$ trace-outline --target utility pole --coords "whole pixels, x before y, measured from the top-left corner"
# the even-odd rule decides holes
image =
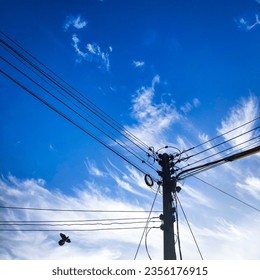
[[[163,214],[161,218],[163,222],[161,228],[163,231],[163,236],[164,260],[176,260],[176,255],[174,237],[174,229],[173,225],[175,221],[175,213],[176,209],[172,205],[173,200],[173,196],[176,191],[176,178],[171,178],[172,157],[165,153],[159,156],[160,160],[159,161],[160,166],[161,164],[162,170],[159,174],[162,178],[163,194]]]
[[[160,217],[162,221],[161,229],[163,230],[163,240],[164,256],[164,260],[176,260],[176,254],[174,236],[174,226],[176,209],[173,205],[173,198],[175,197],[176,193],[180,191],[180,189],[177,185],[177,181],[187,177],[191,176],[195,173],[199,173],[203,171],[216,166],[227,162],[231,162],[256,153],[260,152],[260,145],[253,148],[215,161],[184,170],[176,174],[175,164],[180,160],[173,162],[177,155],[169,155],[166,153],[158,155],[159,159],[158,162],[162,169],[158,173],[162,179],[163,199],[163,213]]]

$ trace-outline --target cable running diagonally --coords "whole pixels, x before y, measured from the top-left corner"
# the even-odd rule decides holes
[[[236,130],[241,128],[254,122],[257,122],[260,118],[260,116],[258,116],[258,117],[243,124],[230,130],[226,132],[216,136],[202,143],[195,146],[184,151],[182,152],[185,153],[189,151],[193,150],[204,145],[213,141],[230,133],[235,131]]]
[[[6,62],[6,63],[12,67],[17,71],[23,75],[28,79],[38,86],[59,102],[81,118],[110,139],[134,156],[142,162],[151,168],[155,171],[157,171],[157,169],[155,169],[153,165],[152,165],[148,162],[146,162],[144,158],[142,158],[130,148],[129,148],[122,143],[120,141],[113,138],[108,134],[105,132],[92,122],[79,113],[74,109],[52,93],[48,90],[43,87],[38,83],[32,79],[11,63],[7,61],[7,60],[0,56],[0,58]]]
[[[49,103],[38,96],[33,92],[20,83],[5,72],[1,70],[1,74],[2,73],[8,78],[27,92],[43,103],[51,109],[70,122],[85,133],[92,137],[95,140],[107,148],[115,154],[131,165],[145,175],[149,173],[143,169],[116,150],[110,146],[108,145],[102,140],[86,129],[77,123],[62,112]],[[158,180],[152,177],[156,182]]]
[[[186,165],[185,168],[200,162],[215,156],[228,151],[231,150],[232,150],[237,147],[245,144],[259,138],[260,136],[260,135],[258,135],[248,140],[241,143],[235,145],[231,147],[225,149],[213,154],[208,156],[204,158],[191,163]],[[255,130],[259,128],[260,126],[256,128],[251,130],[250,132]],[[227,140],[230,141],[234,139],[229,139],[231,140]]]
[[[50,69],[34,57],[28,52],[13,40],[3,33],[1,32],[7,38],[26,53],[35,60],[41,65],[43,66],[50,72],[73,90],[77,92],[84,100],[76,96],[69,90],[63,85],[48,74],[21,54],[7,43],[2,40],[1,41],[3,44],[24,60],[48,79],[55,84],[61,89],[63,90],[73,98],[79,102],[99,118],[114,129],[123,136],[143,151],[150,156],[154,156],[148,152],[152,150],[147,145],[135,136],[128,130],[127,130],[121,125],[107,114],[99,108],[92,102],[82,94],[72,87],[65,81],[56,74]],[[91,106],[87,105],[84,101],[85,100],[89,102]],[[111,124],[108,120],[109,119],[113,124]],[[147,148],[145,150],[141,146]],[[123,130],[126,133],[122,133]]]
[[[222,193],[227,196],[228,196],[237,201],[258,212],[260,212],[260,209],[259,209],[252,205],[232,195],[225,191],[202,179],[196,176],[193,176],[193,177],[214,189]]]
[[[217,144],[204,150],[189,156],[184,159],[187,160],[193,157],[206,152],[220,146],[229,142],[243,136],[256,130],[260,128],[260,126],[258,126],[256,127],[251,129],[245,132],[231,138],[227,140]],[[229,148],[231,149],[235,146],[231,147]]]
[[[185,219],[190,231],[196,246],[200,256],[203,261],[203,257],[197,241],[191,227],[186,215],[184,210],[176,193],[176,197],[178,202],[180,206]]]

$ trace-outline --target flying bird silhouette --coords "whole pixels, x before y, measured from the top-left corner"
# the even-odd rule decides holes
[[[63,238],[57,243],[61,246],[63,246],[67,241],[67,243],[71,243],[71,239],[70,241],[69,236],[64,235],[66,234],[60,233],[60,237]]]

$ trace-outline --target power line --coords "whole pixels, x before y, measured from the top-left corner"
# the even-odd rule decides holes
[[[145,175],[149,173],[148,172],[138,166],[130,160],[108,145],[102,140],[86,129],[84,128],[66,115],[45,100],[38,96],[33,92],[20,83],[5,72],[1,70],[0,70],[4,75],[27,92],[43,103],[51,109],[70,122],[78,128],[90,136],[95,140],[104,146],[117,155],[125,161],[131,165]]]
[[[227,156],[223,158],[220,158],[212,162],[204,163],[206,164],[201,165],[191,168],[183,170],[177,175],[178,180],[182,180],[186,178],[201,172],[212,168],[225,163],[234,161],[241,158],[245,157],[249,155],[254,154],[260,151],[260,146],[255,146],[255,147],[248,150],[237,153]],[[185,174],[185,175],[182,174],[186,173]]]
[[[260,118],[260,116],[259,116],[255,118],[254,119],[247,122],[232,129],[226,132],[216,136],[202,143],[195,146],[184,151],[182,152],[184,153],[202,146],[213,141],[230,133],[247,125],[254,122],[258,121]]]
[[[241,143],[237,144],[233,146],[220,151],[216,153],[203,158],[203,159],[198,160],[186,165],[185,168],[200,162],[215,156],[228,151],[233,149],[237,147],[245,144],[249,142],[259,138],[260,136],[260,135],[258,135],[248,140]],[[258,126],[258,127],[252,130],[253,131],[259,128],[260,126]],[[207,150],[213,149],[213,147],[209,149]],[[234,139],[229,139],[231,140],[227,140],[230,141]],[[225,142],[227,142],[226,140]],[[198,154],[200,154],[199,152]]]
[[[67,232],[85,232],[102,231],[121,230],[130,230],[143,229],[143,227],[119,227],[117,228],[105,228],[87,229],[66,229]],[[62,231],[65,229],[4,229],[0,228],[0,232],[53,232]],[[161,228],[159,227],[150,227],[153,228]]]
[[[82,223],[56,223],[58,224],[52,223],[36,223],[38,224],[32,223],[9,223],[11,222],[5,223],[0,223],[0,226],[41,226],[57,227],[58,226],[64,227],[79,226],[95,226],[99,225],[103,226],[114,225],[122,225],[135,224],[139,224],[146,223],[146,221],[133,221],[129,222],[112,222],[108,223],[102,222]],[[155,223],[160,222],[160,220],[158,221],[150,221],[151,223]]]
[[[211,187],[220,192],[243,204],[258,212],[260,212],[260,209],[256,208],[257,207],[253,206],[250,204],[234,196],[219,188],[210,183],[209,183],[206,181],[196,176],[192,176],[196,179]]]
[[[196,245],[198,251],[202,260],[203,260],[203,257],[197,241],[191,227],[186,215],[183,208],[177,195],[176,193],[176,197],[180,206],[185,219],[191,233],[194,241]]]
[[[148,231],[146,227],[145,241],[145,248],[148,256],[151,261],[152,259],[149,252],[148,247],[147,241],[148,235],[150,232],[152,228],[149,228]]]
[[[26,50],[20,45],[4,33],[1,31],[0,31],[2,35],[6,37],[8,39],[32,58],[46,69],[51,73],[57,78],[63,82],[63,83],[76,92],[87,101],[95,108],[100,112],[106,117],[109,119],[121,129],[119,130],[123,130],[133,138],[138,141],[138,142],[149,150],[150,150],[150,147],[148,146],[142,141],[133,134],[118,122],[110,116],[104,111],[94,104],[90,99],[85,96],[80,92],[73,87],[62,78],[53,71],[48,67],[40,61],[34,56]]]
[[[96,219],[85,219],[67,220],[1,220],[0,223],[32,223],[36,225],[38,224],[36,223],[77,223],[92,222],[96,222],[113,221],[120,221],[125,220],[123,221],[130,220],[147,220],[147,218],[144,218],[140,217],[141,218],[136,217],[130,218],[132,217],[126,217],[124,218],[114,218]],[[157,219],[160,217],[152,217],[149,219]]]
[[[126,150],[134,156],[143,163],[145,164],[156,172],[158,170],[146,159],[145,159],[138,154],[128,145],[120,140],[116,140],[116,139],[112,137],[102,129],[100,128],[100,124],[96,125],[92,122],[88,120],[83,116],[56,96],[49,91],[27,75],[22,71],[3,58],[2,59],[7,63],[29,79],[29,80],[33,82],[37,85],[44,90],[54,98],[60,102],[65,106],[71,110],[76,114],[86,121],[96,129],[101,132],[108,137],[122,148]],[[72,92],[67,89],[52,77],[26,58],[7,43],[2,40],[0,41],[8,48],[13,51],[13,52],[24,60],[36,70],[38,71],[48,79],[60,88],[65,91],[68,95],[74,99],[89,110],[94,114],[113,128],[123,136],[134,144],[140,148],[139,144],[136,144],[134,141],[124,134],[122,134],[120,130],[117,129],[112,125],[105,119],[100,117],[100,116],[94,109],[89,107],[84,104],[80,98],[74,96]],[[73,102],[71,103],[79,109],[82,110],[78,105]],[[148,154],[148,159],[152,155],[146,151],[145,152],[147,156]],[[58,92],[67,99],[67,97],[59,91]],[[24,64],[20,59],[15,56],[20,62]],[[153,151],[149,146],[148,151]],[[144,172],[139,169],[142,173],[147,174],[147,172]],[[14,41],[7,36],[10,40],[14,42]],[[18,82],[20,86],[22,85]],[[92,118],[89,114],[88,116]],[[105,127],[101,125],[103,128]],[[17,85],[17,80],[16,83]]]
[[[245,135],[258,129],[259,127],[260,129],[260,126],[258,126],[245,132],[231,138],[227,140],[217,144],[213,146],[202,151],[187,157],[187,159],[188,159],[197,155],[201,154],[205,152],[213,149],[221,145],[225,144],[229,142]],[[230,149],[234,148],[232,147],[230,148],[228,149]]]
[[[67,83],[67,82],[33,56],[27,51],[13,40],[2,32],[0,33],[7,38],[18,47],[24,51],[28,55],[32,58],[65,84],[65,86],[52,77],[39,67],[16,50],[6,42],[1,39],[2,44],[13,52],[25,61],[44,76],[57,86],[64,91],[71,97],[82,105],[107,124],[114,129],[124,137],[143,151],[149,156],[154,156],[149,153],[151,148],[125,128],[110,116],[98,107],[85,96]],[[70,88],[74,91],[78,93],[83,99],[79,97],[74,95],[66,86]],[[91,105],[87,105],[84,100],[88,102]],[[148,150],[144,150],[140,145],[146,148]],[[11,53],[13,56],[21,62],[18,58]],[[112,121],[112,124],[108,121]],[[121,132],[124,131],[124,133]]]
[[[128,147],[112,137],[103,130],[101,129],[96,125],[92,122],[90,121],[79,113],[70,106],[68,105],[63,101],[48,90],[43,87],[37,82],[32,79],[27,75],[11,63],[7,61],[7,60],[0,56],[1,59],[3,60],[16,70],[27,78],[38,86],[45,91],[51,96],[61,103],[63,105],[80,117],[85,121],[91,125],[96,129],[102,133],[121,147],[127,151],[134,156],[143,163],[144,163],[155,171],[157,171],[157,169],[155,169],[153,165],[152,165],[148,162],[139,156],[136,152],[131,149],[131,147]]]
[[[151,210],[149,211],[149,215],[148,215],[146,224],[143,231],[142,235],[137,248],[134,258],[134,260],[136,260],[141,244],[146,231],[147,231],[150,219],[151,213],[154,212],[153,209],[156,199],[160,189],[160,185],[158,183],[158,187],[156,192],[155,195],[154,199],[152,203]]]
[[[182,253],[180,241],[179,223],[178,205],[178,202],[175,194],[174,198],[175,202],[175,207],[176,223],[176,232],[178,244],[180,259],[181,261],[182,259]]]
[[[22,207],[10,206],[6,206],[0,205],[0,208],[4,209],[21,210],[41,211],[62,212],[77,212],[96,213],[146,213],[146,212],[150,213],[151,211],[152,210],[106,210],[88,209],[65,209],[49,208],[45,208],[27,207]],[[152,212],[160,212],[162,211],[153,210]]]

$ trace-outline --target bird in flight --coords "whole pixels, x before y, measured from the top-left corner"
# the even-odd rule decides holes
[[[60,237],[63,238],[57,243],[61,246],[63,246],[66,242],[71,243],[71,239],[70,241],[69,236],[64,235],[66,234],[60,233]]]

